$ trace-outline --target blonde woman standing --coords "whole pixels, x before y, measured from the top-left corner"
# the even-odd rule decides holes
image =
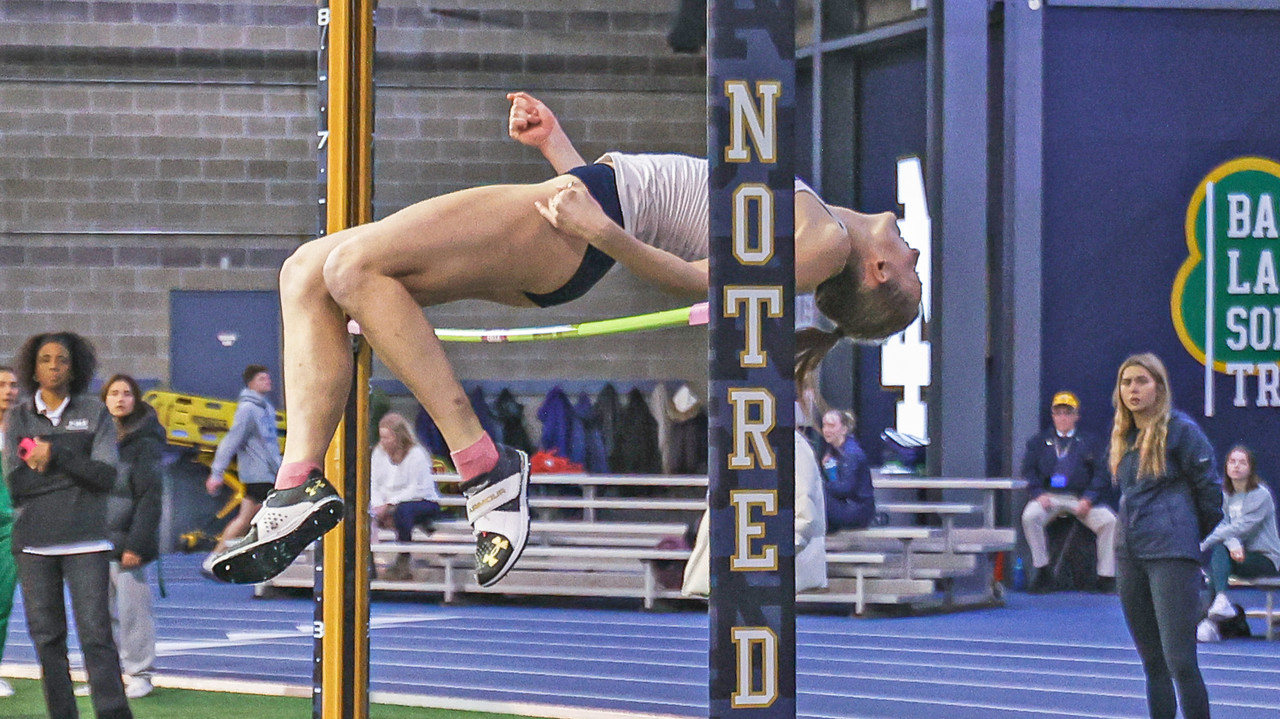
[[[1117,587],[1126,621],[1146,674],[1148,705],[1151,719],[1173,719],[1180,703],[1184,719],[1209,719],[1209,701],[1196,656],[1196,626],[1199,619],[1200,544],[1222,517],[1222,494],[1212,447],[1202,430],[1185,413],[1173,409],[1167,371],[1158,356],[1148,353],[1128,357],[1120,367],[1113,395],[1115,414],[1109,453],[1109,467],[1121,493],[1117,538]]]

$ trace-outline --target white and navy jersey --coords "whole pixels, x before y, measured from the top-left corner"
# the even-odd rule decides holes
[[[671,253],[687,261],[707,258],[709,250],[709,215],[707,189],[708,166],[705,158],[676,154],[636,154],[608,152],[599,161],[608,160],[614,169],[624,229],[646,244]],[[805,192],[822,201],[815,191],[798,178],[795,183],[795,193]]]

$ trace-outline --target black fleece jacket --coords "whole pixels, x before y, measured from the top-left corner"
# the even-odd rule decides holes
[[[37,413],[33,398],[26,398],[8,413],[3,456],[5,480],[9,483],[15,514],[11,546],[15,554],[25,549],[106,540],[106,500],[116,478],[117,446],[115,425],[104,405],[93,396],[81,395],[72,397],[57,426]],[[44,473],[35,472],[18,458],[17,447],[23,439],[37,437],[47,440],[51,446],[50,462]]]

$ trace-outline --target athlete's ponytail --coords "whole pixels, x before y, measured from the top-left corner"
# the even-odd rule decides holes
[[[903,289],[900,281],[896,278],[869,289],[864,285],[861,269],[862,263],[855,253],[844,270],[819,284],[814,295],[817,309],[838,326],[834,333],[807,327],[797,332],[795,369],[797,382],[803,381],[818,365],[827,352],[843,337],[858,341],[879,341],[905,329],[916,318],[920,307]]]
[[[827,353],[839,342],[842,336],[839,332],[829,332],[813,327],[808,327],[797,331],[795,343],[796,352],[795,361],[795,381],[798,386],[803,387],[808,386],[811,376]]]

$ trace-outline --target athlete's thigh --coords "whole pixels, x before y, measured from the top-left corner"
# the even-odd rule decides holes
[[[490,186],[460,191],[422,201],[368,226],[350,237],[341,249],[356,251],[361,267],[398,279],[423,305],[467,297],[478,297],[502,300],[521,291],[552,291],[569,279],[580,261],[585,245],[557,233],[535,209],[534,202],[547,199],[554,190],[549,184]]]

